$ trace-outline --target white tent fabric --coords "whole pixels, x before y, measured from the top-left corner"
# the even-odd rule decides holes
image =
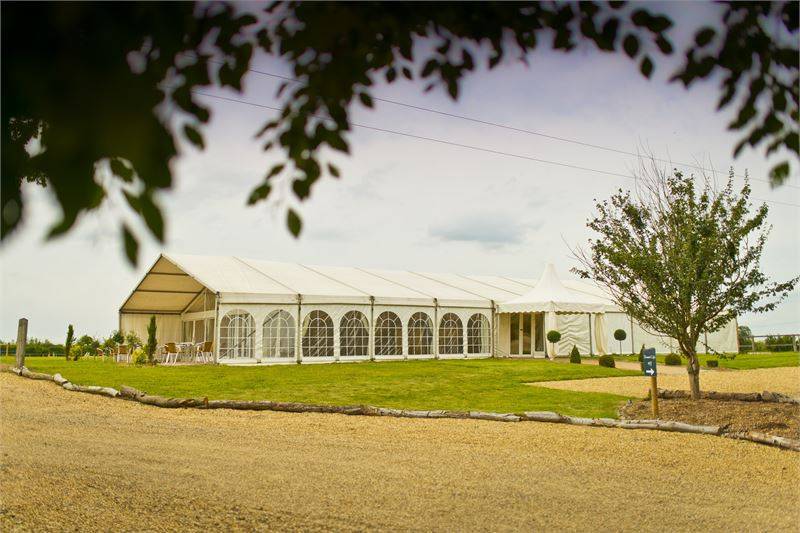
[[[450,274],[309,265],[232,257],[162,254],[119,309],[120,331],[133,331],[144,339],[149,316],[157,316],[158,342],[214,340],[216,354],[235,353],[236,362],[262,362],[280,351],[280,362],[302,362],[310,345],[304,337],[311,327],[326,345],[312,357],[317,361],[359,357],[445,358],[462,357],[567,355],[574,345],[585,355],[620,351],[619,343],[612,338],[615,328],[625,329],[627,336],[622,352],[637,351],[642,343],[663,352],[676,350],[675,340],[650,334],[619,310],[601,288],[581,280],[561,280],[549,263],[539,279]],[[707,336],[709,347],[719,351],[737,351],[736,325],[734,320],[725,329]],[[563,337],[555,346],[543,339],[549,330],[558,330]],[[358,339],[341,332],[358,331]],[[705,352],[705,336],[697,348]],[[390,321],[380,317],[391,311]]]
[[[588,313],[599,313],[615,309],[613,303],[608,299],[585,291],[581,291],[565,286],[558,277],[552,264],[548,263],[540,279],[532,289],[522,295],[500,303],[497,313],[538,312]]]

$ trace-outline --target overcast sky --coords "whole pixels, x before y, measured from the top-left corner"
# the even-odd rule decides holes
[[[261,152],[252,135],[274,112],[241,104],[206,99],[214,112],[203,153],[184,145],[184,154],[174,165],[176,187],[161,197],[168,221],[167,242],[163,247],[148,239],[142,246],[139,268],[131,268],[123,258],[116,212],[111,205],[83,218],[71,234],[54,242],[43,243],[44,231],[58,215],[47,190],[26,185],[29,218],[21,231],[0,248],[0,339],[14,338],[19,316],[30,318],[29,335],[63,341],[67,323],[74,323],[77,333],[105,336],[117,326],[117,309],[160,252],[231,255],[291,262],[538,277],[546,261],[553,261],[562,276],[575,264],[568,247],[585,243],[590,235],[585,225],[594,201],[632,184],[628,179],[356,128],[351,137],[351,157],[339,159],[341,180],[323,179],[300,209],[305,227],[298,241],[287,235],[283,211],[263,205],[247,208],[244,199],[276,159]],[[627,60],[586,51],[570,54],[536,53],[528,66],[508,62],[491,73],[481,72],[466,79],[457,105],[440,92],[422,94],[421,85],[403,82],[376,88],[376,96],[628,151],[648,146],[657,156],[679,162],[702,162],[724,172],[732,163],[737,173],[765,179],[771,162],[751,150],[732,162],[731,151],[739,136],[725,131],[731,113],[715,113],[717,90],[710,82],[687,92],[678,85],[665,83],[671,68],[658,68],[654,80],[647,82]],[[357,109],[352,119],[358,123],[495,150],[627,175],[638,166],[633,157],[378,102],[374,111]],[[763,270],[776,281],[797,275],[800,265],[798,246],[800,208],[772,203],[769,218],[774,227],[763,258]],[[739,318],[757,333],[800,332],[800,298],[797,291],[774,313]],[[273,106],[277,79],[250,73],[244,94],[218,93]],[[788,185],[773,191],[765,182],[753,181],[753,197],[800,204],[800,182],[795,175]],[[256,69],[288,75],[285,65],[264,55],[256,59]]]

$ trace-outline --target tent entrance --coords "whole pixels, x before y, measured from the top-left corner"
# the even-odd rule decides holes
[[[544,329],[544,313],[510,313],[509,342],[509,354],[512,356],[545,356]]]

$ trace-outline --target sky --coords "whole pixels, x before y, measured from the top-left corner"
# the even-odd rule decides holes
[[[167,219],[166,244],[144,239],[137,268],[126,264],[119,235],[119,210],[111,204],[83,217],[68,236],[45,243],[44,233],[59,214],[48,190],[26,184],[24,192],[29,210],[23,228],[0,247],[0,339],[14,339],[18,317],[29,318],[29,336],[63,341],[68,323],[74,324],[77,333],[105,337],[117,326],[117,309],[161,252],[226,255],[315,264],[536,277],[549,260],[563,277],[576,264],[570,249],[584,244],[591,235],[586,225],[595,201],[632,186],[631,179],[358,128],[350,135],[351,156],[335,158],[343,177],[318,181],[310,199],[298,207],[305,226],[299,240],[290,236],[284,225],[284,211],[274,205],[245,206],[246,198],[278,157],[262,151],[253,135],[275,112],[237,103],[205,98],[212,111],[204,152],[182,144],[182,156],[174,162],[175,188],[159,197]],[[725,173],[732,164],[736,173],[764,180],[774,161],[751,149],[735,160],[730,156],[739,136],[726,130],[732,112],[716,113],[717,87],[712,81],[687,90],[666,82],[675,64],[659,63],[654,78],[648,82],[626,58],[603,55],[586,48],[568,55],[539,51],[529,57],[529,66],[509,60],[491,72],[481,70],[464,80],[457,104],[441,91],[423,93],[423,84],[403,81],[375,87],[375,96],[630,152],[644,149],[676,163],[699,163]],[[372,111],[354,105],[354,123],[614,173],[629,174],[639,167],[635,157],[379,102]],[[769,221],[773,228],[761,262],[764,273],[779,282],[799,274],[800,207],[770,203]],[[800,294],[796,289],[775,312],[739,317],[739,325],[749,325],[755,333],[800,333]],[[242,95],[222,90],[215,94],[274,106],[278,80],[250,72]],[[800,204],[800,181],[795,174],[787,185],[773,191],[766,182],[752,181],[753,198]],[[289,75],[287,64],[265,55],[256,57],[253,69]],[[702,24],[709,7],[681,15]]]

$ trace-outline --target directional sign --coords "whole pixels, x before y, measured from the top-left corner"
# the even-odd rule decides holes
[[[643,373],[648,376],[657,376],[656,357],[656,352],[655,348],[644,349],[643,356],[643,361],[642,365]]]

